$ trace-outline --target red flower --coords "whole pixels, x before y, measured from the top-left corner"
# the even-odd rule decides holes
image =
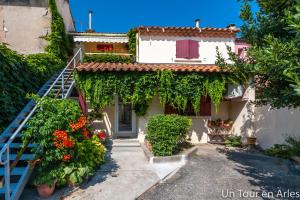
[[[69,154],[63,156],[63,161],[69,161],[71,159],[71,155]]]
[[[100,140],[105,140],[106,136],[106,133],[104,132],[99,132],[101,133],[97,134],[98,138],[102,139]]]
[[[78,120],[76,123],[72,124],[70,124],[70,126],[72,130],[73,131],[74,131],[78,130],[82,128],[86,125],[87,119],[86,117],[82,115]]]
[[[67,148],[70,148],[74,146],[74,142],[70,139],[65,140],[63,142],[63,146]]]

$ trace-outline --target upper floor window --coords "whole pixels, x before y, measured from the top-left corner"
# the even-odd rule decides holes
[[[176,43],[176,58],[183,58],[188,59],[199,58],[199,42],[194,40],[177,40]]]

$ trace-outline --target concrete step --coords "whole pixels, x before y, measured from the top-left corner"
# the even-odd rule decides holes
[[[115,147],[139,147],[141,146],[138,140],[136,139],[115,139],[111,142],[110,146]]]

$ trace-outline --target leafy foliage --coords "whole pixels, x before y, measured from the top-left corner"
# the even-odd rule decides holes
[[[244,22],[242,28],[242,36],[248,43],[252,45],[247,52],[249,58],[245,60],[237,60],[232,57],[230,59],[235,64],[231,64],[232,71],[239,75],[251,76],[256,75],[256,103],[264,105],[269,104],[274,108],[289,107],[296,107],[300,106],[299,90],[300,62],[300,39],[299,35],[300,25],[300,1],[282,1],[268,0],[256,1],[259,6],[259,10],[254,17],[251,9],[250,0],[244,0],[244,4],[241,11],[241,17]]]
[[[216,74],[184,73],[174,73],[170,71],[164,71],[156,73],[141,73],[135,72],[113,73],[108,72],[100,73],[78,73],[76,76],[76,81],[78,86],[84,93],[86,97],[90,99],[92,106],[98,110],[103,108],[113,102],[115,93],[119,95],[124,103],[132,103],[138,116],[145,115],[149,104],[154,96],[154,95],[159,94],[160,100],[163,106],[167,103],[180,110],[185,110],[188,102],[192,103],[196,113],[199,112],[200,102],[201,96],[209,96],[214,104],[218,107],[222,98],[225,88],[225,84],[228,76],[224,76],[220,73]]]
[[[292,157],[293,156],[299,156],[300,154],[300,139],[298,138],[288,137],[286,140],[286,144],[276,144],[273,146],[267,149],[266,150],[265,152],[267,155],[281,158],[288,159]]]
[[[46,38],[49,42],[48,46],[46,47],[46,51],[49,53],[54,55],[59,58],[63,60],[66,60],[73,52],[73,45],[72,38],[68,35],[66,33],[63,19],[59,13],[57,9],[56,3],[55,0],[49,0],[49,7],[51,11],[51,31],[50,35],[46,36]]]
[[[24,144],[32,143],[39,144],[39,145],[31,150],[40,158],[40,160],[37,165],[37,174],[34,180],[35,184],[41,184],[41,183],[50,185],[53,181],[57,181],[57,185],[76,184],[81,183],[84,179],[93,174],[94,170],[104,161],[105,149],[100,140],[96,135],[92,136],[86,123],[87,122],[85,117],[80,117],[81,113],[80,109],[77,103],[70,100],[60,100],[48,98],[40,99],[36,96],[34,97],[38,104],[37,113],[28,121],[29,127],[24,133],[23,138]]]
[[[122,56],[111,54],[105,54],[101,55],[86,55],[83,60],[83,62],[96,62],[113,63],[130,63],[132,62],[132,58],[127,56]]]
[[[33,73],[34,77],[38,77],[38,85],[41,85],[50,78],[53,74],[61,69],[65,66],[65,62],[51,54],[45,53],[41,53],[37,54],[32,54],[27,56],[26,59],[27,65],[31,72]]]
[[[148,129],[147,133],[146,138],[152,146],[152,150],[155,156],[168,156],[172,155],[180,150],[179,144],[185,142],[187,137],[188,130],[192,124],[191,119],[188,119],[187,117],[175,115],[155,115],[150,118],[147,128]]]
[[[0,98],[0,132],[8,124],[24,105],[26,102],[25,97],[28,92],[35,92],[37,88],[37,81],[39,77],[35,77],[33,72],[27,67],[26,60],[24,57],[9,49],[4,45],[0,43],[0,89],[1,93]]]
[[[136,57],[136,52],[137,40],[136,36],[137,32],[137,30],[138,29],[134,28],[130,30],[129,31],[127,34],[129,39],[128,44],[129,49],[129,53],[133,55],[132,60],[135,61]]]
[[[226,146],[231,147],[241,147],[242,145],[241,136],[228,136],[230,137],[226,138],[225,143]]]

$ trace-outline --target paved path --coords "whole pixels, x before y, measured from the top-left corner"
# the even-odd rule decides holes
[[[273,158],[257,154],[253,154],[233,152],[225,152],[218,149],[211,145],[201,145],[196,155],[192,156],[190,161],[182,168],[170,179],[164,183],[158,185],[142,195],[139,199],[143,200],[207,200],[228,199],[272,199],[272,194],[275,199],[290,199],[280,195],[279,189],[282,192],[300,192],[300,174],[295,170],[289,161]],[[269,192],[269,196],[262,197],[262,191]],[[227,191],[232,195],[226,198]],[[258,195],[254,198],[249,195]],[[223,198],[222,196],[223,189]]]
[[[53,200],[57,200],[64,196],[68,200],[82,200],[80,199],[89,200],[133,200],[144,192],[160,180],[153,168],[146,159],[142,148],[134,143],[130,144],[121,144],[122,142],[112,148],[109,155],[108,162],[101,166],[101,168],[91,180],[84,184],[74,192],[66,196],[70,191],[70,190],[66,188],[59,190],[49,199]],[[36,190],[26,190],[23,194],[21,200],[30,200],[39,199],[35,191]]]

